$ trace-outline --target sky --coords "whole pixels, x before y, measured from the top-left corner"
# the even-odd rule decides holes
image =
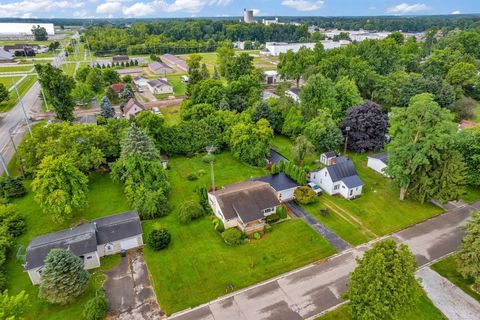
[[[0,18],[141,18],[194,17],[223,17],[242,16],[244,8],[253,9],[256,16],[355,16],[390,15],[462,14],[467,13],[480,13],[480,0],[421,0],[406,2],[399,0],[241,0],[101,0],[0,0]]]

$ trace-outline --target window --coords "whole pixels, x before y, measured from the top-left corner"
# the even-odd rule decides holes
[[[350,196],[354,195],[353,194],[353,190],[354,189],[350,190]]]
[[[92,259],[92,256],[87,256],[86,259],[88,260]]]
[[[340,186],[337,184],[338,185],[334,185],[334,190],[338,190]]]
[[[346,186],[342,185],[342,188],[345,189],[345,187]]]
[[[325,174],[323,175],[327,176],[327,171],[325,169]]]

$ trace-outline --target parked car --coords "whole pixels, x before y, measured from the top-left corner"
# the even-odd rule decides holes
[[[157,107],[153,107],[151,111],[152,113],[157,115],[161,114],[160,109]]]
[[[320,195],[322,192],[321,188],[316,184],[312,182],[310,182],[309,184],[308,182],[308,187],[312,189],[317,195]]]

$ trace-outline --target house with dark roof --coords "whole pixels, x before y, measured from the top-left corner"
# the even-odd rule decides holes
[[[372,169],[385,176],[389,176],[385,173],[385,169],[387,168],[388,162],[388,156],[387,152],[382,152],[384,153],[375,154],[368,156],[367,161],[367,166]]]
[[[131,98],[124,107],[123,109],[124,117],[128,119],[136,115],[141,112],[146,110],[146,108],[144,104],[140,103],[137,99],[133,98]]]
[[[308,177],[310,182],[314,182],[330,195],[340,194],[347,199],[352,199],[361,195],[364,183],[359,177],[352,161],[344,157],[337,157],[335,164],[330,165],[316,171],[310,172]]]
[[[283,172],[278,173],[258,178],[252,179],[252,181],[260,181],[268,183],[275,191],[278,198],[280,202],[285,202],[290,201],[294,199],[294,193],[296,189],[299,185],[296,182]]]
[[[73,228],[67,229],[33,238],[27,247],[24,267],[24,271],[28,273],[31,280],[34,285],[41,283],[41,275],[44,264],[44,261],[51,249],[65,249],[70,251],[77,256],[83,259],[85,269],[92,269],[100,266],[100,258],[107,255],[111,255],[119,252],[123,250],[127,250],[143,246],[142,230],[139,216],[136,211],[130,211],[124,213],[97,219],[89,223],[83,224]]]
[[[246,181],[225,186],[225,187],[219,190],[208,193],[209,203],[215,215],[222,220],[225,228],[232,228],[236,227],[247,234],[252,234],[263,230],[265,226],[265,218],[275,212],[280,203],[276,193],[269,183],[261,181]]]
[[[270,148],[270,150],[268,158],[266,159],[267,163],[273,164],[274,163],[278,165],[281,162],[288,162],[288,159],[280,153],[274,149],[272,148]]]
[[[333,151],[327,151],[329,152],[325,152],[320,155],[320,162],[325,165],[331,165],[335,163],[336,162],[335,160],[337,157],[337,153]]]
[[[115,63],[128,63],[130,60],[128,56],[126,55],[116,55],[112,57],[112,62]]]

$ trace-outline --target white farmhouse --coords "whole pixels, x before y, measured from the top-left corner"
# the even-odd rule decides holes
[[[309,181],[315,183],[323,189],[327,193],[330,195],[340,194],[347,199],[352,199],[361,195],[364,183],[359,177],[352,161],[343,157],[337,157],[335,164],[326,167],[309,173]]]
[[[169,83],[166,79],[162,78],[158,78],[160,79],[155,79],[147,81],[146,84],[148,88],[152,94],[169,94],[173,93],[173,85]]]
[[[372,169],[385,176],[389,176],[385,173],[385,169],[387,168],[388,162],[388,158],[387,160],[388,155],[385,151],[384,153],[381,153],[368,156],[367,161],[367,166]]]
[[[275,190],[267,182],[257,181],[245,181],[226,186],[222,189],[208,193],[209,203],[214,213],[223,223],[226,229],[236,227],[247,234],[251,234],[262,231],[265,226],[265,218],[275,212],[280,203]]]
[[[121,251],[135,248],[143,246],[142,230],[139,216],[136,211],[131,211],[124,213],[110,216],[98,219],[86,224],[33,238],[29,244],[26,251],[26,261],[24,265],[24,269],[28,274],[33,284],[36,285],[41,282],[41,275],[45,260],[50,250],[59,248],[68,250],[83,260],[85,269],[92,269],[100,266],[100,258],[107,255],[111,255]]]
[[[252,179],[254,181],[260,181],[268,183],[275,191],[278,198],[280,202],[285,202],[290,201],[294,199],[294,193],[298,186],[299,186],[296,182],[283,172],[278,173],[258,178]]]

